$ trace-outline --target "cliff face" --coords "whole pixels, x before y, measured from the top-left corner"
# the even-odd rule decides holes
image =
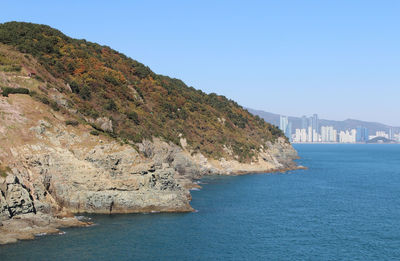
[[[220,174],[224,175],[276,170],[294,167],[293,160],[297,152],[283,139],[267,144],[258,160],[249,164],[223,159],[217,160],[209,159],[200,153],[192,154],[183,148],[156,138],[151,141],[146,140],[137,145],[137,150],[130,145],[120,143],[105,135],[94,136],[89,134],[90,127],[84,126],[65,126],[63,115],[48,111],[46,106],[23,95],[11,95],[7,98],[0,98],[0,108],[6,115],[0,122],[12,130],[0,132],[1,141],[0,158],[2,165],[8,165],[7,178],[0,178],[6,198],[13,194],[19,194],[23,204],[9,200],[4,201],[10,206],[2,208],[10,210],[1,212],[1,216],[13,216],[18,214],[39,211],[47,213],[58,211],[101,213],[116,213],[158,211],[188,211],[192,210],[189,204],[190,196],[188,190],[192,185],[193,180],[207,174]],[[4,106],[10,112],[21,117],[18,121],[4,110]],[[14,206],[21,206],[21,211],[14,211]]]
[[[103,93],[97,98],[94,93],[82,95],[90,83],[102,84],[93,68],[89,67],[67,74],[60,66],[59,78],[52,70],[52,66],[29,55],[18,52],[12,47],[0,44],[0,150],[0,243],[14,242],[18,239],[33,238],[36,233],[57,233],[60,226],[85,226],[91,223],[74,217],[78,213],[186,212],[193,210],[190,205],[190,189],[197,186],[193,181],[205,175],[230,175],[259,172],[277,171],[295,168],[296,152],[276,128],[251,115],[233,102],[219,96],[210,96],[180,85],[181,83],[152,74],[138,77],[138,65],[128,59],[119,60],[121,77],[126,77],[125,82],[110,89],[96,90]],[[56,57],[63,57],[68,48],[77,48],[73,39],[66,39]],[[107,110],[89,114],[82,113],[82,108],[101,108],[104,96]],[[71,89],[79,87],[70,85],[65,77],[71,77],[82,83],[80,92],[76,93]],[[123,70],[126,62],[135,64],[133,76]],[[98,56],[102,57],[110,51],[99,48]],[[26,47],[35,55],[43,55],[31,46]],[[4,41],[4,29],[0,24],[0,42]],[[96,70],[117,70],[99,65]],[[52,53],[38,57],[48,60]],[[88,63],[96,63],[93,57],[88,57]],[[140,139],[128,137],[142,133]],[[108,97],[108,92],[113,94],[118,89],[118,95]],[[24,23],[21,35],[26,36]],[[168,104],[160,103],[165,98],[169,100]],[[141,85],[143,93],[137,93]],[[24,44],[29,43],[25,38]]]
[[[191,199],[189,189],[196,185],[192,182],[204,175],[223,175],[280,170],[295,167],[293,160],[296,156],[296,152],[283,138],[274,143],[267,143],[258,160],[248,164],[232,160],[218,160],[210,159],[199,153],[192,154],[183,147],[155,138],[151,141],[146,140],[134,146],[120,143],[103,133],[97,136],[89,134],[90,126],[66,126],[63,114],[48,110],[47,106],[26,95],[18,94],[0,98],[0,110],[4,116],[0,120],[0,126],[6,127],[0,131],[0,164],[9,168],[5,177],[0,177],[0,218],[4,224],[0,228],[0,242],[9,242],[18,238],[29,238],[36,234],[46,232],[57,232],[56,228],[64,225],[65,219],[57,219],[68,217],[68,225],[86,225],[70,216],[77,213],[98,213],[169,212],[184,212],[193,210],[189,203]]]

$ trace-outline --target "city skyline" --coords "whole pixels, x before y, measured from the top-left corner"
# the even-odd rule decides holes
[[[341,119],[335,119],[327,117],[320,117],[320,113],[311,113],[309,114],[296,112],[287,114],[281,113],[272,112],[253,108],[246,108],[249,109],[254,115],[254,112],[263,112],[272,114],[277,115],[283,115],[288,117],[289,118],[297,118],[301,119],[306,115],[312,115],[317,114],[319,119],[323,121],[329,121],[342,122],[350,120],[352,120],[369,123],[375,123],[385,125],[389,127],[398,128],[400,128],[400,124],[396,125],[389,124],[386,122],[380,120],[374,121],[366,120],[359,118],[346,117],[346,115]],[[279,124],[276,125],[279,126]]]
[[[400,142],[400,131],[392,128],[376,131],[374,135],[369,135],[371,134],[367,128],[363,126],[357,126],[357,128],[351,128],[344,130],[337,130],[332,126],[320,125],[318,114],[314,113],[312,116],[308,116],[303,115],[301,118],[301,128],[292,129],[292,124],[290,121],[288,116],[280,115],[280,122],[279,127],[283,132],[290,142],[297,143],[366,143],[376,138],[389,140],[395,142]]]

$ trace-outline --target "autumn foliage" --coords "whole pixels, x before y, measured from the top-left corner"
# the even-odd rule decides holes
[[[85,41],[70,38],[59,31],[48,26],[21,22],[0,23],[0,42],[14,47],[20,52],[30,54],[56,78],[63,80],[65,87],[58,90],[68,95],[69,106],[78,110],[80,119],[89,118],[108,117],[113,121],[114,135],[126,141],[139,142],[146,138],[159,137],[177,144],[181,137],[186,138],[192,151],[199,151],[215,158],[236,156],[240,161],[248,161],[258,153],[260,146],[283,135],[276,127],[269,124],[260,118],[252,115],[235,102],[217,94],[207,94],[186,85],[180,80],[156,74],[144,65],[108,47]],[[43,79],[50,82],[52,79]],[[233,154],[229,155],[229,149]]]

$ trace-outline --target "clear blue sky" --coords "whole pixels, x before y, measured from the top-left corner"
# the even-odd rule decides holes
[[[16,20],[47,24],[75,38],[82,38],[109,46],[147,65],[155,72],[182,79],[189,85],[207,92],[222,94],[244,106],[282,114],[297,116],[304,114],[318,113],[321,118],[340,120],[351,118],[381,122],[400,126],[400,1],[336,0],[328,1],[217,1],[60,1],[1,1],[0,22]]]

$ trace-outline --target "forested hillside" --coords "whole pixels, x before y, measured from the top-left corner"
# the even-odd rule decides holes
[[[100,130],[97,125],[87,120],[102,117],[110,118],[114,129],[108,134],[127,143],[135,143],[157,136],[179,145],[181,137],[186,139],[190,150],[199,151],[214,158],[236,158],[243,162],[248,162],[257,154],[260,148],[267,141],[273,141],[283,136],[280,130],[257,116],[254,116],[235,102],[217,94],[208,94],[187,86],[180,80],[157,74],[144,65],[108,47],[82,40],[73,39],[48,26],[21,22],[0,23],[0,43],[25,54],[23,59],[15,60],[0,54],[0,68],[4,71],[19,71],[24,70],[41,82],[42,86],[35,92],[31,91],[31,95],[49,105],[54,110],[59,110],[72,116],[80,123],[91,124],[96,131]],[[67,103],[61,106],[46,91],[51,89],[55,89],[67,97]],[[37,60],[38,65],[34,66],[32,60]],[[10,87],[5,85],[3,91]]]

